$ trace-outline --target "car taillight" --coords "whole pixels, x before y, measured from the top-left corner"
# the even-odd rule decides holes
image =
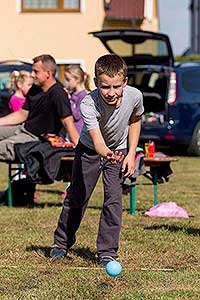
[[[168,104],[172,105],[173,104],[176,102],[177,94],[177,79],[175,71],[174,73],[173,71],[170,75],[169,87],[168,96],[167,100]]]
[[[167,140],[175,140],[175,136],[172,134],[167,134],[163,137]]]

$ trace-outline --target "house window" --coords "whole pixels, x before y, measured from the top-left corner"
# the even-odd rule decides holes
[[[59,80],[59,81],[63,83],[64,87],[66,85],[64,73],[65,73],[65,67],[69,65],[79,65],[84,71],[85,69],[85,64],[84,60],[80,59],[56,59],[57,69],[56,76]]]
[[[22,13],[23,12],[80,12],[80,1],[82,0],[21,0]]]

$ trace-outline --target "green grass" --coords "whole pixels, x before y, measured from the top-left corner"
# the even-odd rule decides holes
[[[105,299],[114,300],[128,299],[161,300],[196,300],[200,299],[200,190],[199,186],[200,178],[200,158],[190,157],[179,157],[178,162],[172,164],[174,175],[167,184],[159,184],[158,195],[159,202],[174,201],[188,211],[190,219],[156,218],[152,219],[144,216],[144,211],[153,205],[153,191],[151,185],[140,185],[149,182],[143,177],[138,178],[137,195],[137,212],[135,216],[129,215],[129,196],[123,196],[123,219],[120,243],[119,255],[123,268],[121,275],[115,279],[108,276],[104,269],[98,268],[96,257],[96,238],[102,201],[102,186],[100,181],[89,203],[86,214],[77,235],[77,242],[66,258],[60,261],[56,262],[49,259],[49,247],[53,240],[53,235],[62,206],[60,195],[65,188],[66,183],[60,182],[46,186],[37,185],[37,204],[34,209],[0,207],[0,299],[7,300],[23,299],[54,300],[68,299],[79,300]],[[0,164],[1,184],[1,189],[7,188],[7,169],[5,164]]]

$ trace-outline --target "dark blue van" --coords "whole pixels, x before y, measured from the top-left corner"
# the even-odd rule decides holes
[[[111,53],[115,53],[123,57],[128,66],[128,84],[137,87],[143,94],[145,112],[142,119],[142,127],[140,139],[140,144],[142,145],[149,140],[154,141],[156,145],[171,147],[181,145],[186,147],[189,154],[200,156],[200,64],[188,63],[175,65],[174,58],[170,42],[167,35],[158,33],[131,29],[116,29],[114,30],[105,30],[91,33],[96,37],[99,38],[106,48]]]

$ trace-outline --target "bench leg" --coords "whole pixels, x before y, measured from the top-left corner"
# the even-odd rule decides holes
[[[136,208],[136,186],[132,186],[130,192],[130,214],[133,215],[135,214]]]
[[[157,168],[152,168],[152,175],[153,183],[154,199],[154,206],[158,204],[158,189],[157,174]]]
[[[8,177],[8,207],[12,207],[12,169],[11,171],[12,166],[9,162]]]

